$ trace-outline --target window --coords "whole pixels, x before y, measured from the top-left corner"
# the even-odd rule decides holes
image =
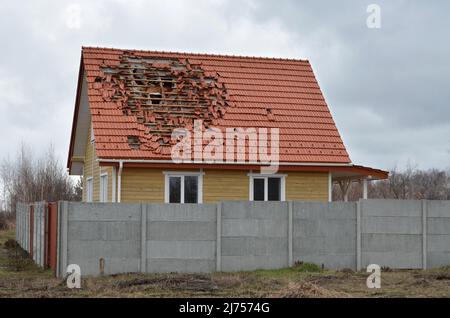
[[[86,202],[92,202],[93,200],[93,181],[92,177],[88,177],[86,181]]]
[[[181,203],[181,178],[183,177],[169,176],[169,203]]]
[[[108,202],[108,174],[102,174],[100,177],[100,202]]]
[[[254,178],[253,183],[253,200],[256,201],[264,201],[265,199],[265,189],[264,191],[265,183],[265,179],[263,178]]]
[[[260,175],[250,175],[250,201],[285,201],[285,176],[275,175],[266,175],[268,176]]]
[[[91,144],[94,144],[95,140],[94,132],[92,123],[91,122],[90,133],[90,140]]]
[[[166,173],[166,179],[165,202],[168,203],[202,203],[202,174],[200,173],[179,174],[173,173]]]

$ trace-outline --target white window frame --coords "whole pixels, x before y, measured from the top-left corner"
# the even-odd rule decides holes
[[[108,202],[108,173],[101,173],[100,176],[100,202],[104,203]],[[103,184],[102,180],[106,180],[105,184]]]
[[[250,173],[248,174],[249,178],[249,201],[254,201],[254,188],[253,190],[254,183],[254,179],[264,179],[264,201],[260,201],[263,202],[268,202],[268,179],[271,178],[280,178],[280,202],[286,201],[285,192],[285,188],[286,182],[285,180],[287,176],[286,174],[258,174]],[[278,201],[274,201],[272,202],[276,202]]]
[[[90,140],[91,144],[94,144],[95,140],[94,131],[92,123],[91,122],[90,133]]]
[[[86,202],[93,202],[93,198],[94,186],[93,177],[88,177],[86,180]]]
[[[180,204],[184,204],[184,182],[185,176],[198,176],[198,192],[197,203],[199,204],[203,203],[203,177],[204,173],[202,171],[198,172],[189,172],[169,171],[164,171],[163,173],[165,176],[165,203],[169,203],[170,198],[170,194],[169,177],[181,177],[180,192]]]

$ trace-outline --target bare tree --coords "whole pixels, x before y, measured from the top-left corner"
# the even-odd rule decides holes
[[[396,168],[392,169],[389,174],[389,178],[386,180],[373,181],[368,184],[368,192],[369,198],[390,199],[418,199],[441,200],[446,200],[450,199],[450,173],[442,170],[432,169],[425,171],[419,170],[409,164],[404,171],[400,171]],[[360,182],[353,182],[350,186],[348,192],[348,200],[355,201],[362,197]],[[333,192],[333,200],[343,200],[342,190],[338,185],[334,185]]]
[[[79,199],[79,193],[76,192],[76,188],[64,168],[56,157],[52,146],[50,146],[45,154],[39,158],[34,158],[32,151],[23,143],[17,155],[13,160],[7,158],[0,165],[0,178],[2,182],[7,209],[12,212],[15,212],[15,207],[17,202],[49,201],[65,200],[75,200]]]

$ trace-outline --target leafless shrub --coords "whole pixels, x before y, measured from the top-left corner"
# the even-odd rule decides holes
[[[14,228],[14,217],[13,213],[8,212],[0,210],[0,230],[9,230]]]
[[[382,180],[369,182],[368,187],[368,194],[369,198],[387,199],[411,199],[446,200],[450,200],[450,173],[444,170],[432,169],[426,171],[417,169],[409,164],[404,171],[400,171],[396,168],[392,169],[387,180]],[[362,185],[358,182],[353,182],[350,186],[348,193],[348,197],[349,201],[355,201],[362,197]],[[333,200],[343,200],[343,195],[340,187],[335,184],[333,188]]]
[[[0,164],[0,178],[3,189],[3,193],[5,209],[15,215],[15,207],[18,202],[51,201],[63,200],[80,201],[80,191],[77,187],[81,187],[81,182],[76,186],[67,173],[63,166],[56,157],[53,147],[51,145],[42,157],[35,157],[29,148],[23,144],[18,153],[14,159],[4,159]]]

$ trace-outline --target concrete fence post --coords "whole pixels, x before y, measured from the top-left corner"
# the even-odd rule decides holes
[[[26,231],[27,227],[26,220],[26,215],[27,215],[25,207],[23,205],[22,210],[22,247],[25,251],[26,249]]]
[[[37,264],[40,266],[42,266],[42,210],[43,212],[42,206],[42,202],[39,203],[38,223],[38,241],[37,239],[38,246],[37,244],[38,251],[37,256],[38,260]]]
[[[38,237],[38,218],[39,208],[38,204],[34,203],[33,206],[34,206],[33,211],[33,257],[34,262],[37,263],[38,243],[37,241]]]
[[[24,206],[24,216],[23,214],[24,220],[24,227],[23,232],[24,230],[24,248],[28,253],[28,242],[29,230],[28,226],[29,216],[29,208],[28,206]]]
[[[17,206],[16,204],[16,240],[21,246],[20,234],[21,234],[20,230],[21,226],[21,207],[19,203]]]
[[[356,267],[357,271],[360,271],[362,267],[362,259],[361,240],[361,235],[362,237],[361,228],[361,208],[362,210],[361,203],[361,198],[356,204],[356,255]]]
[[[62,273],[61,266],[61,217],[61,213],[62,205],[61,201],[57,201],[57,220],[56,243],[56,277],[59,277],[58,278],[62,276],[61,271]]]
[[[427,216],[428,212],[427,205],[427,200],[422,200],[422,269],[425,270],[427,269]]]
[[[41,202],[40,207],[40,213],[39,218],[40,216],[39,224],[40,228],[39,232],[40,236],[39,240],[40,248],[39,246],[40,251],[39,256],[39,265],[43,267],[44,265],[44,257],[45,251],[44,253],[45,242],[45,238],[44,240],[45,235],[44,218],[45,210],[45,206],[44,202]]]
[[[39,221],[40,207],[39,203],[34,203],[34,230],[33,251],[33,257],[36,264],[39,265],[39,238],[40,226]]]
[[[40,223],[40,228],[41,226],[40,233],[40,265],[43,267],[45,267],[45,209],[45,202],[42,202],[41,204]]]
[[[293,258],[293,203],[292,201],[288,201],[288,266],[291,267],[294,265]]]
[[[147,270],[147,217],[147,205],[145,204],[141,204],[141,246],[140,267],[140,272],[145,273]]]
[[[36,212],[37,212],[35,216],[36,232],[36,264],[40,266],[41,264],[41,214],[42,210],[41,208],[41,204],[40,202],[36,204]]]
[[[57,258],[57,277],[64,277],[68,264],[68,211],[69,207],[67,201],[60,201],[58,205],[58,224],[59,222],[58,231]]]
[[[39,202],[35,204],[34,213],[34,217],[35,221],[34,222],[35,230],[34,235],[35,233],[34,245],[34,249],[35,247],[34,254],[33,252],[35,263],[40,266],[40,217],[41,207]]]
[[[220,203],[217,203],[216,224],[217,225],[216,234],[216,271],[219,272],[221,271],[221,252],[222,254],[221,247],[222,226],[222,202],[218,202]]]
[[[26,219],[27,215],[26,208],[23,204],[22,207],[22,243],[22,247],[25,251],[26,249],[27,227]]]
[[[19,242],[18,236],[19,237],[20,225],[19,219],[20,219],[19,213],[20,209],[20,205],[18,203],[16,206],[16,220],[15,237],[15,241],[18,242]]]
[[[43,242],[42,238],[43,230],[42,232],[43,218],[42,219],[43,211],[43,205],[41,201],[39,204],[38,223],[38,237],[37,244],[38,242],[37,249],[38,247],[37,260],[37,264],[40,266],[42,266],[43,256],[42,258],[43,252],[42,246]]]
[[[15,235],[15,239],[17,243],[18,241],[20,245],[19,235],[20,231],[20,204],[19,202],[16,206],[16,222]]]
[[[23,208],[21,205],[20,210],[20,234],[19,238],[20,240],[20,244],[23,249],[24,245],[24,221]]]

